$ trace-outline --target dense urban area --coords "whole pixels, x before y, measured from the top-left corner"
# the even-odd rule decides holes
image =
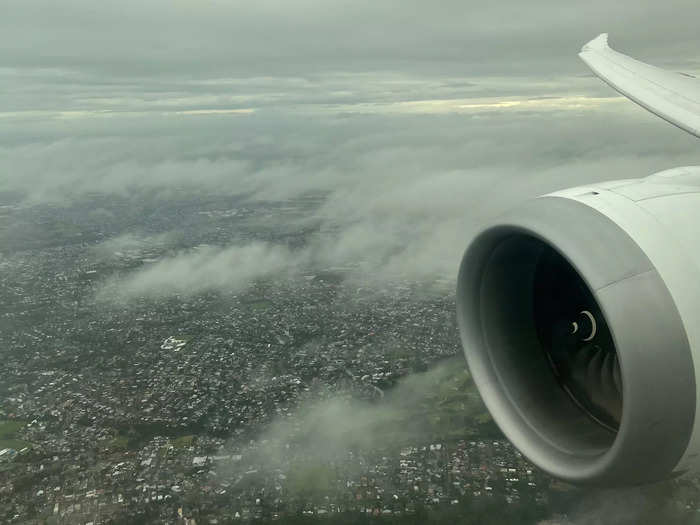
[[[304,228],[282,227],[318,201],[312,196],[292,202],[246,202],[229,197],[176,196],[156,207],[151,200],[93,195],[72,206],[16,204],[11,195],[3,195],[0,214],[0,523],[199,523],[574,523],[582,500],[590,512],[606,506],[606,495],[582,490],[551,479],[530,465],[502,436],[484,408],[467,372],[456,329],[451,280],[416,283],[399,278],[376,280],[362,272],[362,261],[350,261],[346,267],[302,266],[298,271],[277,273],[233,289],[124,297],[119,278],[179,253],[254,241],[281,244],[292,253],[320,236],[335,235],[310,223]],[[668,519],[697,524],[700,495],[693,479],[647,487],[636,522],[656,523],[662,510]]]

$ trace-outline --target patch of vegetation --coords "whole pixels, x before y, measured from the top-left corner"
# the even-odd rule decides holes
[[[17,450],[27,447],[31,447],[31,443],[20,439],[19,440],[17,434],[26,424],[26,422],[13,420],[4,420],[0,422],[0,450],[7,448],[11,448]]]
[[[247,309],[254,312],[259,311],[264,311],[270,308],[272,301],[267,299],[261,298],[249,298],[251,299],[244,300],[243,303]]]
[[[194,444],[195,436],[193,435],[186,435],[177,438],[173,440],[173,446],[176,448],[188,448]]]
[[[122,437],[127,440],[127,450],[137,450],[156,436],[163,436],[176,440],[182,437],[186,438],[195,436],[203,431],[201,423],[192,421],[190,425],[185,428],[175,427],[163,422],[141,422],[131,423],[113,422],[111,426],[114,430],[117,436]],[[183,436],[184,432],[189,433]]]
[[[287,487],[291,496],[299,498],[321,498],[324,496],[329,495],[332,489],[336,476],[332,468],[325,464],[318,462],[302,462],[292,467],[289,471],[287,482]]]
[[[128,450],[129,446],[129,438],[123,435],[118,435],[110,442],[109,448],[113,450]]]

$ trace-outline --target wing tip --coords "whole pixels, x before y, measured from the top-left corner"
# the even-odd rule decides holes
[[[601,51],[609,48],[608,39],[608,33],[603,33],[598,36],[583,46],[580,53],[585,53],[591,51]]]

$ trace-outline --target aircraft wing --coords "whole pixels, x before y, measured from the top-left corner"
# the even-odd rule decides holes
[[[595,74],[617,91],[651,112],[695,136],[700,138],[700,80],[690,75],[668,71],[639,61],[609,48],[607,34],[601,34],[583,47],[579,56]]]

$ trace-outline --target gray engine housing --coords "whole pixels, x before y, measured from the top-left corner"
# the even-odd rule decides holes
[[[466,359],[476,384],[496,423],[513,444],[537,466],[554,476],[574,483],[598,485],[629,485],[650,482],[700,470],[700,434],[696,382],[700,356],[700,167],[676,168],[641,179],[618,181],[562,191],[528,201],[485,227],[468,246],[461,264],[457,289],[458,322]],[[616,433],[605,428],[578,407],[560,386],[538,340],[533,312],[535,274],[543,253],[552,250],[563,257],[588,287],[609,327],[618,357],[622,381],[622,414]]]

